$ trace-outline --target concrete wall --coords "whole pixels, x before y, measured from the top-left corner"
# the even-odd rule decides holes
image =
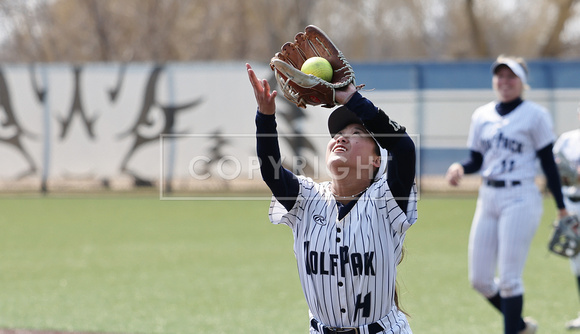
[[[245,187],[262,186],[255,156],[254,118],[256,106],[243,61],[233,63],[105,64],[61,64],[13,65],[0,67],[0,191],[19,189],[57,190],[72,187],[127,189],[137,185],[160,186],[160,190],[209,188],[230,189],[236,183]],[[366,84],[363,93],[401,124],[405,125],[420,149],[420,172],[426,175],[443,173],[449,163],[466,156],[465,144],[471,114],[476,107],[493,99],[491,88],[490,61],[483,62],[439,63],[353,64],[359,84]],[[320,107],[297,108],[280,97],[278,119],[282,150],[288,165],[320,179],[325,178],[324,151],[328,139],[326,119],[331,110]],[[553,115],[556,135],[579,125],[576,109],[580,100],[580,62],[540,62],[530,62],[532,90],[525,97],[545,106]],[[268,64],[252,64],[259,75],[274,83]],[[292,160],[296,154],[304,158],[299,161]]]

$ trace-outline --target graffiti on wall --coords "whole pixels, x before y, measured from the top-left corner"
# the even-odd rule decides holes
[[[190,134],[208,129],[208,122],[213,126],[205,139],[210,144],[206,149],[203,170],[212,174],[212,167],[225,156],[227,150],[239,144],[226,135],[233,130],[224,128],[228,123],[208,121],[207,115],[200,119],[193,115],[207,107],[207,101],[213,97],[207,92],[194,89],[182,90],[180,96],[176,91],[189,84],[169,84],[174,76],[183,74],[164,64],[156,64],[136,70],[129,64],[108,65],[105,75],[82,65],[60,67],[47,75],[47,69],[32,64],[19,72],[0,70],[0,164],[4,153],[9,151],[13,158],[0,179],[39,179],[38,187],[42,192],[50,191],[50,181],[56,178],[97,179],[102,187],[109,188],[111,175],[123,175],[132,181],[134,187],[153,187],[160,177],[159,173],[144,173],[143,170],[158,166],[160,157],[156,152],[161,134]],[[294,156],[303,156],[305,151],[316,152],[314,146],[303,132],[303,125],[308,116],[305,111],[281,98],[278,105],[279,123],[284,124],[292,136],[281,136]],[[103,156],[103,148],[90,152],[98,145],[110,145],[106,150],[114,153]],[[11,78],[17,75],[21,78],[17,86]],[[181,78],[182,81],[201,81]],[[273,76],[269,81],[275,84]]]
[[[135,118],[130,126],[122,132],[117,134],[117,140],[130,139],[131,144],[125,151],[119,167],[120,172],[129,175],[135,179],[135,185],[152,185],[151,181],[145,180],[127,166],[135,154],[147,144],[158,140],[160,133],[173,133],[176,115],[180,113],[190,113],[195,111],[197,106],[203,103],[203,97],[198,97],[182,103],[161,102],[158,96],[160,76],[167,68],[163,65],[155,65],[149,73],[145,87],[141,94],[141,98]],[[8,145],[17,151],[19,156],[26,161],[27,167],[16,173],[15,180],[38,174],[40,162],[36,160],[24,144],[25,138],[37,141],[41,139],[41,134],[26,129],[22,121],[17,117],[18,113],[13,104],[11,91],[4,71],[0,69],[0,125],[0,145]],[[81,132],[91,141],[97,141],[100,137],[108,134],[101,134],[97,132],[97,125],[100,120],[97,113],[92,116],[86,111],[91,107],[82,99],[84,90],[82,77],[85,69],[81,66],[73,66],[71,70],[73,74],[72,92],[68,110],[62,112],[58,110],[50,110],[57,125],[58,140],[66,141],[73,126],[82,128]],[[30,85],[35,97],[40,104],[45,104],[51,89],[59,89],[59,87],[42,87],[35,72],[39,70],[35,66],[30,66]],[[121,97],[126,71],[126,65],[120,65],[115,86],[108,90],[109,101],[113,103]],[[154,120],[150,116],[154,107],[162,109],[163,118]],[[153,126],[155,122],[164,124],[154,132],[143,133],[142,129]]]
[[[28,150],[24,147],[23,142],[24,137],[28,137],[32,139],[38,138],[31,132],[26,130],[17,117],[15,112],[9,91],[8,84],[5,78],[4,72],[0,67],[0,106],[2,110],[0,112],[0,120],[2,120],[0,127],[2,130],[1,134],[7,132],[5,136],[0,135],[0,142],[10,146],[17,150],[21,156],[26,162],[28,166],[25,170],[18,172],[16,178],[20,179],[37,173],[38,169],[37,165]],[[38,97],[41,101],[45,95],[39,92]]]

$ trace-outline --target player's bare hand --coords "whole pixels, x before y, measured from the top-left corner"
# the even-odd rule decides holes
[[[567,216],[569,216],[569,213],[566,208],[563,208],[558,210],[558,218],[561,219]]]
[[[343,88],[335,90],[335,98],[336,102],[342,105],[346,104],[354,94],[357,90],[356,86],[352,83]]]
[[[250,64],[246,64],[248,75],[253,88],[259,112],[263,114],[270,115],[275,114],[276,108],[275,99],[277,95],[277,91],[275,90],[271,91],[270,85],[266,79],[258,79],[255,73]]]
[[[453,163],[448,169],[446,174],[446,178],[450,185],[454,186],[458,186],[464,174],[464,169],[462,165],[458,163]]]

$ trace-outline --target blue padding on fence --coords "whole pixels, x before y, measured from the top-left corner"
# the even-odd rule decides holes
[[[357,84],[365,84],[367,89],[386,90],[405,90],[428,89],[436,90],[455,89],[491,89],[491,74],[490,67],[493,61],[432,62],[364,63],[353,63],[352,65],[355,71]],[[569,89],[580,88],[580,61],[528,61],[530,74],[528,82],[533,89]]]

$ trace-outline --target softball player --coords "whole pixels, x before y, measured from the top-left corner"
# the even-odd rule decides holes
[[[412,333],[404,313],[399,309],[396,288],[397,265],[402,260],[402,249],[406,231],[417,219],[415,186],[415,147],[405,130],[360,94],[352,84],[336,92],[336,101],[343,105],[332,112],[327,123],[331,137],[327,147],[326,160],[332,181],[318,183],[309,178],[296,175],[280,166],[280,153],[276,133],[275,108],[276,91],[270,92],[269,82],[257,78],[250,65],[246,65],[258,105],[256,118],[257,132],[257,150],[261,163],[262,177],[274,194],[268,215],[273,224],[286,224],[293,230],[294,248],[300,279],[309,309],[311,334]]]
[[[559,166],[564,166],[577,175],[575,179],[570,179],[561,172],[562,182],[562,191],[564,195],[564,203],[566,207],[571,213],[580,214],[580,129],[576,129],[562,134],[558,139],[554,145],[553,151]],[[570,259],[572,273],[576,276],[578,288],[580,292],[580,254]],[[580,313],[579,317],[570,321],[566,325],[566,329],[580,329]],[[580,104],[577,111],[580,118]]]
[[[479,107],[472,116],[468,139],[470,157],[465,162],[452,164],[447,171],[447,179],[451,185],[456,186],[464,174],[480,171],[482,180],[469,238],[469,279],[473,287],[504,315],[504,334],[535,333],[538,326],[532,318],[521,319],[524,289],[522,275],[530,244],[539,225],[542,213],[542,197],[534,181],[536,173],[536,156],[540,161],[550,190],[554,196],[561,217],[567,215],[560,186],[559,176],[552,152],[552,148],[555,137],[552,130],[552,122],[548,112],[536,103],[522,99],[522,94],[527,85],[528,71],[524,59],[499,56],[491,68],[493,74],[492,85],[498,100]]]

